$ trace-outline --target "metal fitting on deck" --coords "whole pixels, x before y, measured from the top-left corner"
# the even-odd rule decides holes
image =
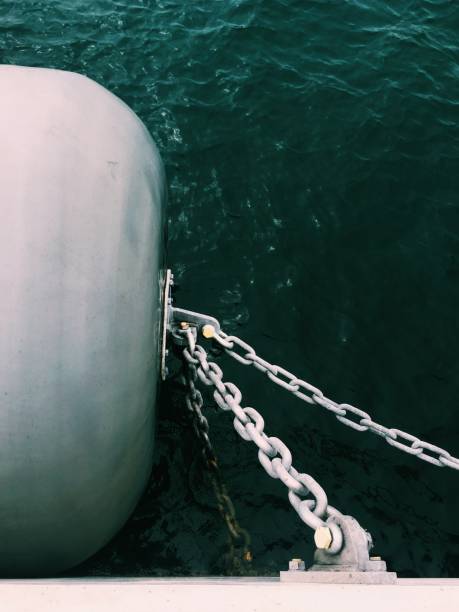
[[[305,564],[303,560],[299,558],[294,558],[296,559],[291,559],[289,562],[289,571],[304,571],[305,569]]]

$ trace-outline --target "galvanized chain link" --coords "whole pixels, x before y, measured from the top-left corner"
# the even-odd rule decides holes
[[[337,553],[341,548],[343,540],[341,529],[333,521],[327,522],[330,517],[341,515],[336,509],[329,505],[325,491],[309,474],[299,472],[292,466],[292,457],[289,449],[279,438],[265,435],[263,417],[252,407],[241,407],[242,396],[237,386],[230,382],[224,382],[222,369],[214,362],[209,361],[205,349],[196,343],[196,328],[188,328],[175,332],[180,336],[185,336],[187,344],[183,350],[183,357],[189,366],[193,383],[190,387],[190,405],[196,400],[201,418],[205,419],[200,411],[202,404],[202,395],[195,389],[194,382],[197,377],[203,384],[214,387],[213,397],[218,406],[224,411],[231,411],[234,416],[233,424],[236,431],[244,440],[253,442],[258,448],[258,458],[265,471],[273,478],[281,480],[289,490],[288,499],[301,518],[308,526],[315,530],[326,525],[331,530],[333,538],[331,546],[328,550],[329,554]],[[310,494],[313,499],[305,499]],[[194,392],[195,400],[191,396]]]
[[[258,356],[252,346],[233,335],[228,335],[221,331],[212,335],[213,339],[223,348],[225,352],[241,364],[252,366],[266,374],[271,381],[280,386],[307,403],[318,405],[333,413],[340,422],[359,432],[369,431],[384,438],[388,444],[429,463],[439,467],[449,467],[459,471],[459,460],[444,449],[424,441],[408,433],[398,429],[386,427],[372,420],[369,414],[349,404],[336,402],[324,396],[321,390],[296,376],[280,366],[272,364]],[[212,374],[217,380],[216,375],[211,372],[208,379]],[[348,417],[354,415],[355,421]],[[223,393],[223,386],[218,393]],[[236,347],[243,350],[237,352]],[[429,451],[432,455],[425,452]]]
[[[211,485],[217,501],[217,507],[228,529],[228,551],[226,571],[232,575],[241,573],[246,574],[248,569],[247,565],[252,561],[252,554],[250,548],[250,536],[247,530],[243,529],[237,520],[234,506],[222,477],[218,464],[218,460],[209,438],[209,425],[206,417],[202,414],[203,400],[201,392],[196,388],[197,370],[196,365],[184,361],[184,365],[180,380],[186,389],[186,403],[192,422],[194,431],[202,446],[202,457],[205,467],[210,478]]]

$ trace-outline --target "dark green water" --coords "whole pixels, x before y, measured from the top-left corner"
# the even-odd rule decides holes
[[[179,284],[178,305],[215,314],[227,332],[239,334],[265,356],[315,383],[330,397],[368,410],[379,423],[407,430],[458,455],[459,339],[457,316],[459,305],[459,5],[456,1],[414,0],[155,1],[0,0],[0,63],[64,68],[86,74],[117,94],[138,113],[156,139],[166,165],[170,195],[169,261]],[[263,412],[268,433],[282,438],[292,450],[295,467],[312,475],[323,485],[333,506],[353,515],[373,533],[377,553],[404,576],[459,576],[459,473],[440,469],[393,449],[376,436],[351,431],[319,408],[310,407],[269,384],[262,374],[221,359],[227,377],[241,385],[246,403]],[[108,574],[191,574],[224,572],[225,529],[195,461],[199,449],[184,417],[180,392],[172,383],[164,386],[159,414],[157,452],[151,485],[132,520],[112,544],[78,571]],[[257,463],[255,448],[234,434],[229,416],[209,410],[212,437],[240,522],[251,533],[255,573],[277,572],[294,555],[310,560],[312,536],[288,504],[284,486],[268,477]]]

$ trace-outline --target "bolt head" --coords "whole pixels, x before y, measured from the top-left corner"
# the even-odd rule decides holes
[[[205,338],[209,339],[215,336],[215,329],[213,325],[209,324],[207,324],[202,327],[202,334]]]
[[[317,548],[323,550],[330,548],[333,540],[332,531],[328,528],[330,527],[322,526],[317,528],[314,535],[314,540]]]
[[[298,558],[289,561],[289,571],[304,571],[305,569],[305,564],[303,560]]]
[[[182,322],[184,321],[180,322],[180,328],[183,330],[187,330],[189,327],[189,323],[187,322]]]

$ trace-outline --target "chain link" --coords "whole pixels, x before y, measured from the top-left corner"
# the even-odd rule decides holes
[[[369,414],[349,404],[339,404],[325,397],[321,390],[291,373],[282,367],[272,364],[258,356],[251,346],[237,337],[221,332],[214,334],[213,338],[223,349],[226,353],[244,365],[251,365],[267,375],[271,381],[289,391],[294,395],[309,404],[318,405],[333,413],[340,422],[359,432],[368,431],[384,438],[388,444],[396,448],[438,467],[446,466],[459,471],[459,460],[444,449],[419,439],[408,433],[398,429],[386,427],[372,420]],[[219,389],[221,404],[225,404],[222,395],[222,389]],[[200,349],[205,352],[202,347],[196,346],[201,355]],[[354,417],[353,421],[350,417]]]
[[[258,448],[258,459],[268,475],[283,482],[289,491],[289,501],[305,524],[314,530],[325,525],[328,518],[340,514],[333,507],[329,506],[327,496],[324,490],[310,475],[298,472],[292,465],[292,457],[289,449],[279,438],[266,435],[264,428],[264,418],[253,407],[241,407],[242,395],[237,386],[230,382],[224,382],[221,368],[214,362],[209,362],[205,350],[195,342],[195,329],[188,328],[177,332],[186,338],[188,346],[183,349],[183,359],[188,364],[189,376],[189,402],[196,411],[198,424],[206,417],[201,416],[202,396],[192,399],[192,395],[197,393],[193,382],[198,378],[205,385],[213,387],[213,397],[220,408],[234,415],[233,424],[236,431],[244,440],[253,442]],[[293,378],[286,370],[277,366],[265,370],[275,377],[284,376],[281,386],[290,385]],[[338,552],[342,544],[342,535],[340,529],[335,524],[333,542],[328,552],[332,554]],[[249,352],[250,347],[241,341],[240,345],[246,352],[244,357],[230,349],[237,361],[252,363],[246,356]],[[207,426],[200,434],[206,446],[208,441]],[[298,384],[293,386],[296,391],[300,388]]]
[[[217,364],[208,363],[205,357],[205,350],[198,346],[194,346],[194,357],[186,347],[182,352],[184,365],[180,380],[186,389],[186,405],[192,420],[193,429],[202,446],[202,458],[208,474],[217,502],[218,509],[228,529],[228,550],[226,571],[232,575],[237,574],[247,574],[248,566],[252,560],[252,554],[250,548],[250,534],[241,527],[236,517],[234,505],[229,495],[218,465],[218,460],[209,438],[209,425],[206,417],[202,414],[203,400],[201,392],[197,389],[195,384],[199,373],[206,371],[211,374],[211,367]]]

